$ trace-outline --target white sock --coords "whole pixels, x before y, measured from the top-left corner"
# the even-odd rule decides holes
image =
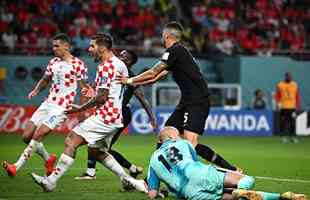
[[[49,177],[48,175],[48,180],[53,183],[56,183],[61,176],[71,167],[74,162],[74,159],[71,157],[63,153],[59,159],[56,166],[54,171],[53,172]]]
[[[32,139],[28,145],[24,150],[24,151],[20,156],[16,163],[14,164],[16,167],[17,172],[26,162],[26,161],[30,159],[33,154],[36,150],[38,142]]]
[[[44,146],[42,142],[39,142],[37,145],[36,153],[39,155],[46,161],[48,160],[50,155],[49,154]]]
[[[107,156],[104,160],[100,161],[103,165],[115,174],[120,177],[121,180],[126,177],[130,177],[129,176],[121,166],[114,158],[114,157],[109,154],[109,156]]]
[[[86,173],[91,176],[95,176],[96,172],[96,169],[94,168],[87,168],[87,169]]]

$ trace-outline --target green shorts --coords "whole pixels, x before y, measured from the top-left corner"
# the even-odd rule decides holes
[[[186,167],[186,176],[189,177],[188,183],[184,186],[182,190],[182,194],[186,199],[195,200],[218,200],[222,199],[223,193],[225,173],[216,170],[216,168],[211,165],[207,165],[200,162],[196,162],[195,164]]]

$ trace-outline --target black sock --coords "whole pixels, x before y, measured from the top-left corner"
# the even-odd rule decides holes
[[[213,151],[212,149],[205,145],[199,144],[197,144],[195,148],[197,154],[206,160],[215,164],[220,167],[234,171],[238,169],[232,165],[227,161],[223,159],[220,155]]]
[[[129,169],[130,168],[132,164],[123,156],[119,153],[113,150],[109,150],[109,152],[121,166],[127,169]]]
[[[87,168],[96,168],[96,159],[90,154],[88,154],[88,157]]]
[[[156,147],[156,149],[159,149],[161,147],[162,143],[161,142],[157,142]]]

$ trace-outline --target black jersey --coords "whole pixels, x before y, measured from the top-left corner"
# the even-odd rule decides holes
[[[172,76],[177,84],[181,91],[181,100],[180,104],[189,104],[202,101],[208,98],[208,88],[206,80],[203,77],[198,66],[190,52],[180,43],[178,42],[173,44],[170,48],[168,48],[162,56],[160,60],[164,62],[168,65],[167,70],[172,72]]]
[[[128,103],[129,105],[130,100],[132,97],[134,93],[134,90],[138,87],[135,87],[131,85],[127,85],[125,90],[123,96],[122,106],[127,106]],[[129,68],[128,73],[130,78],[131,77],[135,76],[135,75]]]

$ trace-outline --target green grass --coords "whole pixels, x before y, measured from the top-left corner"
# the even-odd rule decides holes
[[[290,179],[297,179],[308,180],[308,182],[291,182],[256,179],[256,189],[261,190],[277,192],[293,191],[302,193],[306,193],[310,197],[310,138],[301,138],[300,143],[296,144],[282,144],[279,137],[270,137],[266,138],[256,137],[203,137],[200,142],[209,145],[231,162],[244,169],[248,175]],[[20,170],[15,178],[9,178],[4,170],[0,170],[0,199],[73,199],[77,200],[84,199],[130,200],[147,199],[143,194],[133,192],[123,193],[119,192],[120,186],[118,178],[99,164],[97,164],[97,180],[93,181],[79,181],[73,180],[74,177],[80,175],[84,170],[86,166],[86,147],[82,147],[78,152],[76,161],[73,166],[63,177],[59,182],[55,191],[51,193],[43,193],[40,187],[34,184],[28,173],[34,172],[43,173],[43,161],[36,155]],[[155,146],[156,141],[155,136],[122,136],[114,147],[135,163],[142,166],[146,169],[150,155]],[[0,161],[7,160],[14,163],[25,147],[19,135],[8,135],[2,134],[0,137]],[[46,138],[45,145],[49,151],[60,155],[64,148],[64,136],[52,135]]]

